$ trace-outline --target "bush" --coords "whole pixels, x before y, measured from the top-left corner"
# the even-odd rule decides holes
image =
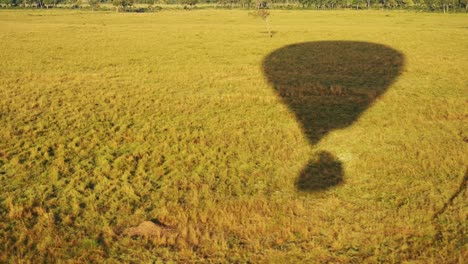
[[[154,12],[161,11],[162,9],[162,7],[161,6],[157,6],[149,5],[148,7],[148,11],[152,11]]]
[[[123,12],[140,13],[151,12],[160,11],[162,8],[159,6],[154,7],[150,6],[148,8],[140,7],[127,7],[123,9]]]

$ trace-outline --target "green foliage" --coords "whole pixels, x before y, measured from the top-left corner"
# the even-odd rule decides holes
[[[134,1],[135,0],[112,0],[112,4],[115,6],[125,8],[133,5]]]
[[[53,7],[66,1],[64,0],[42,0],[43,5],[45,5],[47,7]]]
[[[82,5],[82,1],[80,0],[68,0],[68,2],[67,0],[68,4],[70,4],[72,8],[78,8]],[[91,0],[91,2],[93,1],[95,0]]]
[[[18,6],[23,2],[20,0],[0,0],[0,4],[2,4],[8,6],[14,7]]]
[[[310,7],[312,5],[313,1],[314,0],[298,0],[300,4],[304,7]]]
[[[181,0],[181,4],[186,5],[194,6],[200,1],[196,0]]]
[[[37,3],[37,1],[35,0],[24,0],[23,3],[27,6],[31,7],[32,5],[36,5]]]
[[[382,8],[391,9],[396,8],[401,9],[405,8],[410,9],[414,9],[445,12],[458,12],[468,10],[466,0],[453,1],[449,0],[277,0],[269,2],[268,9],[319,9],[317,10],[345,8],[354,9],[378,9]],[[239,8],[248,9],[255,8],[259,3],[265,1],[243,0],[221,0],[217,1],[211,0],[122,0],[115,1],[111,0],[93,0],[89,1],[75,0],[0,0],[0,5],[7,7],[15,7],[19,6],[26,7],[45,7],[50,8],[59,6],[62,8],[74,8],[81,7],[84,3],[88,3],[91,9],[97,8],[96,4],[100,4],[104,8],[109,4],[113,4],[121,9],[128,11],[136,11],[126,8],[135,4],[146,5],[148,6],[139,6],[139,10],[149,10],[147,8],[156,4],[169,5],[174,9],[181,8],[180,4],[185,8],[192,8],[197,5],[204,8]]]
[[[100,7],[99,6],[100,1],[98,0],[88,0],[88,3],[93,10],[96,8]]]

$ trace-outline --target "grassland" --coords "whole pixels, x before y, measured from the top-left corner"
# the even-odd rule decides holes
[[[206,261],[219,262],[400,263],[461,263],[468,258],[467,237],[467,194],[463,182],[468,164],[468,56],[468,16],[401,12],[355,11],[272,11],[271,20],[274,38],[268,37],[261,21],[249,17],[246,11],[171,11],[148,14],[122,14],[99,12],[25,10],[0,12],[0,262],[51,262],[68,259],[78,263],[97,262],[148,262],[157,261],[191,262]],[[323,117],[321,109],[297,104],[303,94],[286,100],[274,85],[287,86],[291,72],[268,70],[268,56],[292,44],[341,41],[379,44],[401,57],[396,68],[381,86],[386,88],[381,94],[363,93],[371,99],[339,125],[325,125],[324,131],[315,131],[314,116]],[[302,172],[322,159],[331,160],[341,177],[339,182],[311,190],[298,188]],[[123,231],[153,218],[170,227],[172,231],[149,237],[128,237]],[[320,95],[333,102],[333,96],[348,97],[345,86],[330,94],[325,85],[313,99],[321,103]],[[346,71],[346,76],[362,76],[358,69],[354,75]]]

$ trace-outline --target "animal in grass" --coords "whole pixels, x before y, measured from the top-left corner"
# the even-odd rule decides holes
[[[263,61],[263,70],[266,78],[276,93],[294,114],[310,144],[315,145],[331,131],[345,128],[351,125],[385,93],[402,71],[405,59],[403,54],[388,46],[374,43],[354,41],[319,41],[293,44],[278,49],[267,55]],[[319,191],[344,183],[343,163],[328,151],[321,151],[303,169],[296,181],[297,188],[302,191]]]

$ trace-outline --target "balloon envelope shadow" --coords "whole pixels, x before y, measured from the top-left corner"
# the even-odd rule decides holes
[[[350,125],[386,91],[400,73],[404,64],[404,55],[392,48],[379,44],[365,42],[347,41],[320,41],[302,43],[289,45],[276,50],[265,57],[263,64],[264,73],[268,81],[273,87],[277,94],[295,115],[310,143],[315,144],[332,130],[345,128]],[[296,187],[302,191],[319,191],[341,184],[344,178],[342,164],[337,158],[327,151],[321,151],[316,157],[311,159],[296,181]]]

